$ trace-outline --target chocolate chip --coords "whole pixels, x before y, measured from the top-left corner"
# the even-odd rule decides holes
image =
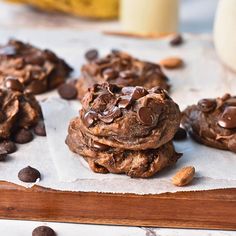
[[[124,108],[128,107],[131,103],[132,101],[132,97],[128,95],[123,95],[125,96],[122,96],[119,98],[118,105],[119,108]]]
[[[90,50],[85,53],[85,57],[88,61],[92,61],[97,59],[98,57],[98,51],[96,49],[92,49]]]
[[[97,119],[98,115],[96,112],[92,111],[88,111],[87,114],[86,112],[83,118],[83,121],[86,127],[90,127]]]
[[[39,121],[35,127],[34,128],[34,133],[39,136],[46,136],[46,131],[45,126],[43,121]]]
[[[177,35],[176,35],[171,39],[170,44],[172,46],[178,46],[182,44],[183,44],[183,37],[179,34]]]
[[[187,132],[182,128],[180,126],[174,137],[175,142],[176,141],[185,140],[187,137]]]
[[[5,161],[7,156],[7,153],[5,152],[0,152],[0,161]]]
[[[135,88],[132,94],[132,98],[133,100],[137,100],[142,97],[147,95],[148,93],[148,92],[145,88],[141,87],[137,87],[139,86],[135,87]]]
[[[56,236],[56,235],[55,231],[51,228],[47,226],[40,226],[36,228],[35,228],[32,233],[32,236]]]
[[[16,50],[15,47],[11,46],[5,46],[7,47],[0,48],[0,55],[9,56],[14,56],[16,54]]]
[[[11,76],[7,77],[5,83],[5,87],[9,89],[21,92],[23,91],[23,86],[20,82],[20,81],[13,77],[9,77]]]
[[[119,108],[115,106],[113,107],[107,111],[103,112],[103,113],[101,116],[99,113],[99,119],[105,123],[109,123],[108,124],[112,122],[113,122],[113,120],[121,115],[121,111],[120,108]]]
[[[23,144],[27,143],[33,140],[33,136],[31,132],[31,131],[24,129],[20,129],[16,134],[15,132],[14,139],[14,140],[16,143]]]
[[[18,177],[21,181],[26,182],[32,182],[30,183],[36,182],[36,180],[41,178],[41,176],[40,172],[36,169],[29,166],[27,167],[26,167],[20,170],[18,174]]]
[[[213,99],[203,99],[199,101],[198,104],[199,109],[203,112],[208,112],[212,111],[216,108],[216,104],[217,105],[215,100]]]
[[[154,115],[151,108],[149,107],[140,107],[137,112],[137,115],[140,122],[145,125],[149,125],[149,126],[153,124],[154,120]]]
[[[47,87],[42,81],[38,80],[34,80],[26,87],[25,92],[35,94],[39,94],[44,93],[47,89]]]
[[[219,125],[224,128],[231,129],[236,128],[236,107],[231,106],[227,106],[229,107],[226,107],[223,113],[219,119],[218,122]]]
[[[3,141],[0,143],[0,152],[6,152],[8,154],[14,153],[17,149],[17,148],[14,142],[7,140]]]
[[[117,72],[110,68],[106,68],[108,69],[103,70],[102,74],[105,80],[111,80],[117,77],[118,76],[118,72]]]
[[[71,85],[73,84],[66,83],[61,85],[60,85],[58,89],[58,92],[60,96],[64,99],[68,100],[75,99],[77,95],[77,91],[75,87],[76,86]]]
[[[100,142],[93,141],[93,146],[96,150],[97,149],[101,151],[105,151],[109,149],[109,146],[108,146],[104,144],[98,143]]]

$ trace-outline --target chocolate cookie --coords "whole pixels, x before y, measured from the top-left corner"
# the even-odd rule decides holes
[[[80,116],[82,123],[81,129],[90,137],[96,141],[114,147],[118,147],[124,149],[128,148],[131,150],[144,150],[150,148],[157,148],[173,139],[174,135],[178,129],[180,121],[180,113],[179,108],[167,94],[163,89],[155,88],[147,90],[142,87],[123,87],[123,88],[105,83],[101,85],[94,85],[85,96],[83,102],[83,108],[80,112]]]
[[[142,86],[148,89],[158,86],[164,89],[168,90],[170,86],[167,78],[158,64],[148,62],[139,60],[126,53],[120,51],[114,50],[106,56],[98,59],[98,54],[94,49],[88,53],[86,53],[86,57],[89,62],[83,66],[82,65],[81,74],[82,74],[76,85],[78,92],[78,98],[81,100],[87,91],[89,87],[96,83],[102,83],[107,82],[118,85],[123,86]]]
[[[15,90],[2,88],[0,91],[0,139],[7,139],[11,137],[17,130],[21,128],[28,129],[33,126],[36,125],[40,117],[41,111],[40,107],[33,95]]]
[[[66,141],[67,144],[72,151],[83,156],[88,163],[90,167],[94,172],[99,173],[114,173],[119,174],[124,173],[131,177],[147,178],[152,176],[156,173],[168,166],[173,165],[179,158],[181,154],[175,152],[172,142],[163,145],[157,149],[151,149],[136,151],[125,149],[121,149],[108,146],[93,140],[87,136],[78,129],[73,129],[74,127],[72,124],[70,127],[69,134]],[[75,119],[73,122],[78,124],[79,120]]]
[[[0,47],[0,84],[5,83],[6,76],[10,76],[17,77],[22,86],[25,91],[30,92],[34,94],[38,94],[43,93],[56,87],[60,84],[64,82],[72,70],[72,68],[63,60],[57,57],[58,56],[49,50],[42,50],[31,45],[17,40],[11,40],[5,45]]]
[[[180,156],[175,150],[171,141],[179,127],[180,121],[180,112],[178,107],[163,89],[155,88],[148,90],[142,87],[120,87],[106,83],[94,85],[85,96],[82,102],[83,107],[80,112],[79,116],[71,121],[69,127],[66,142],[70,150],[83,156],[93,171],[101,173],[124,173],[132,177],[150,177],[165,167],[175,163]]]
[[[226,94],[223,97],[214,99],[203,99],[199,101],[197,105],[193,105],[188,107],[184,110],[182,120],[182,124],[192,137],[197,141],[201,143],[212,147],[231,151],[236,153],[236,97]]]

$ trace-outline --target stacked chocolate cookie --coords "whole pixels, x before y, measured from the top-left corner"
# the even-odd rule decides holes
[[[52,51],[48,50],[42,50],[31,45],[17,40],[11,40],[5,45],[0,46],[0,85],[3,85],[7,76],[17,77],[22,84],[25,91],[35,94],[43,93],[57,87],[59,84],[63,83],[70,73],[72,69],[65,61],[56,56]]]
[[[80,115],[71,121],[69,127],[66,142],[70,150],[83,156],[93,171],[100,173],[124,173],[132,177],[140,177],[144,178],[153,176],[157,172],[167,166],[174,164],[181,155],[175,152],[172,140],[179,127],[180,121],[180,112],[178,107],[163,89],[157,87],[147,90],[142,87],[119,87],[115,85],[105,83],[103,84],[97,84],[90,88],[82,102],[83,107],[80,111]]]
[[[126,53],[114,49],[111,53],[104,57],[98,59],[98,52],[95,50],[91,50],[85,54],[88,61],[88,63],[82,66],[81,71],[81,77],[78,81],[76,85],[78,92],[78,97],[81,101],[88,89],[90,87],[96,83],[102,83],[106,82],[114,84],[121,86],[142,86],[147,89],[158,86],[166,90],[170,88],[167,78],[158,64],[139,60]]]
[[[182,124],[193,138],[197,141],[206,145],[216,148],[229,150],[236,153],[236,97],[229,94],[223,95],[225,96],[214,99],[203,99],[199,101],[197,105],[193,105],[188,107],[184,110],[182,120]]]

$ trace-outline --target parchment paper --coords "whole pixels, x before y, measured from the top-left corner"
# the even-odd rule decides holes
[[[42,175],[42,180],[36,184],[60,190],[79,191],[111,192],[122,193],[153,194],[157,193],[181,191],[214,189],[236,187],[236,174],[232,167],[236,164],[236,155],[232,153],[209,148],[190,141],[175,143],[177,150],[185,153],[176,166],[163,172],[148,180],[138,179],[132,179],[124,175],[106,174],[108,175],[95,174],[88,169],[87,164],[70,152],[64,142],[66,135],[69,120],[77,114],[80,107],[79,102],[69,102],[56,98],[58,93],[54,92],[38,96],[39,100],[50,98],[42,104],[47,131],[47,137],[36,137],[33,142],[23,145],[19,145],[19,151],[11,155],[7,162],[0,162],[0,179],[19,184],[25,185],[17,179],[17,174],[20,169],[28,165],[39,169]],[[80,33],[66,30],[58,31],[42,31],[23,30],[4,32],[0,31],[3,41],[11,36],[30,41],[37,45],[50,48],[60,54],[77,69],[73,75],[79,75],[78,69],[84,61],[83,54],[87,48],[95,47],[99,48],[102,55],[112,48],[123,49],[142,59],[150,60],[156,62],[167,56],[179,56],[185,61],[186,65],[184,69],[170,71],[166,71],[171,81],[172,86],[171,95],[183,110],[187,104],[191,104],[204,97],[213,97],[222,95],[226,92],[236,92],[236,75],[225,68],[218,60],[215,54],[211,40],[209,36],[185,36],[187,42],[179,48],[170,48],[167,40],[140,40],[109,37],[97,33],[85,32]],[[197,170],[196,177],[191,185],[181,188],[171,185],[171,177],[180,166],[194,164]]]

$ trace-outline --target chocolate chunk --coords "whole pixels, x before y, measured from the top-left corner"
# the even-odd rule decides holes
[[[216,108],[216,104],[217,105],[215,100],[213,99],[203,99],[199,101],[198,104],[199,109],[203,112],[208,112],[212,111]]]
[[[26,167],[20,170],[18,174],[18,177],[21,181],[26,182],[32,182],[30,183],[36,182],[36,180],[41,178],[41,176],[40,172],[36,169],[29,166],[27,167]]]
[[[88,61],[92,61],[97,59],[98,57],[98,51],[96,49],[92,49],[90,50],[85,53],[85,57]]]
[[[181,35],[179,34],[177,35],[175,35],[175,37],[171,39],[170,44],[172,46],[178,46],[182,44],[183,44],[183,39]]]
[[[104,79],[109,80],[111,80],[117,77],[118,76],[118,72],[117,72],[110,68],[106,68],[108,69],[103,70],[102,74],[104,78]]]
[[[218,122],[219,125],[224,128],[231,129],[236,128],[236,107],[235,107],[230,106],[226,107],[223,113],[219,119]]]
[[[47,226],[40,226],[36,228],[35,228],[32,233],[32,236],[56,236],[56,235],[55,231],[51,228]]]
[[[0,153],[2,152],[6,152],[8,154],[14,153],[17,149],[17,148],[14,142],[6,140],[4,142],[3,140],[0,144]]]
[[[34,80],[26,87],[25,91],[28,93],[36,94],[40,94],[46,91],[47,90],[47,86],[45,84],[44,85],[42,81],[38,80]]]
[[[11,76],[7,77],[5,83],[5,87],[9,89],[22,92],[23,90],[23,86],[20,82],[20,81],[13,77],[9,77]]]
[[[108,111],[103,112],[103,113],[101,116],[99,113],[99,119],[103,121],[104,123],[108,123],[108,124],[112,122],[113,122],[113,120],[121,115],[121,111],[120,108],[119,108],[115,106],[113,108],[108,110]]]
[[[34,128],[34,133],[39,136],[46,136],[46,131],[45,126],[43,121],[39,121],[38,123]]]
[[[132,94],[132,98],[133,100],[137,100],[142,97],[146,96],[148,93],[148,92],[145,88],[141,87],[135,87],[135,88]]]
[[[2,48],[0,48],[0,57],[1,55],[6,56],[14,56],[16,54],[16,50],[15,47],[11,46],[6,46]]]
[[[31,132],[31,131],[24,129],[20,129],[16,134],[15,132],[14,139],[14,140],[16,143],[23,144],[27,143],[33,140],[33,136]]]
[[[7,157],[7,153],[5,152],[0,151],[0,161],[5,161],[6,157]]]
[[[95,141],[94,140],[92,146],[97,149],[101,151],[105,151],[109,149],[109,146],[105,145]]]
[[[151,108],[147,107],[140,107],[137,112],[138,118],[141,123],[145,125],[151,126],[153,124],[154,120],[154,115]]]
[[[125,96],[121,96],[118,102],[118,107],[120,108],[124,108],[128,107],[131,103],[132,101],[132,97],[128,95],[123,95]]]
[[[187,137],[187,132],[182,128],[180,126],[174,137],[175,142],[176,141],[185,140]]]
[[[64,99],[71,100],[71,99],[75,99],[77,95],[77,91],[75,87],[76,86],[71,85],[73,84],[66,83],[59,86],[61,87],[58,88],[58,92],[60,96]]]
[[[98,118],[98,114],[97,113],[93,111],[90,111],[86,113],[83,118],[83,121],[86,127],[90,127],[97,119]]]

